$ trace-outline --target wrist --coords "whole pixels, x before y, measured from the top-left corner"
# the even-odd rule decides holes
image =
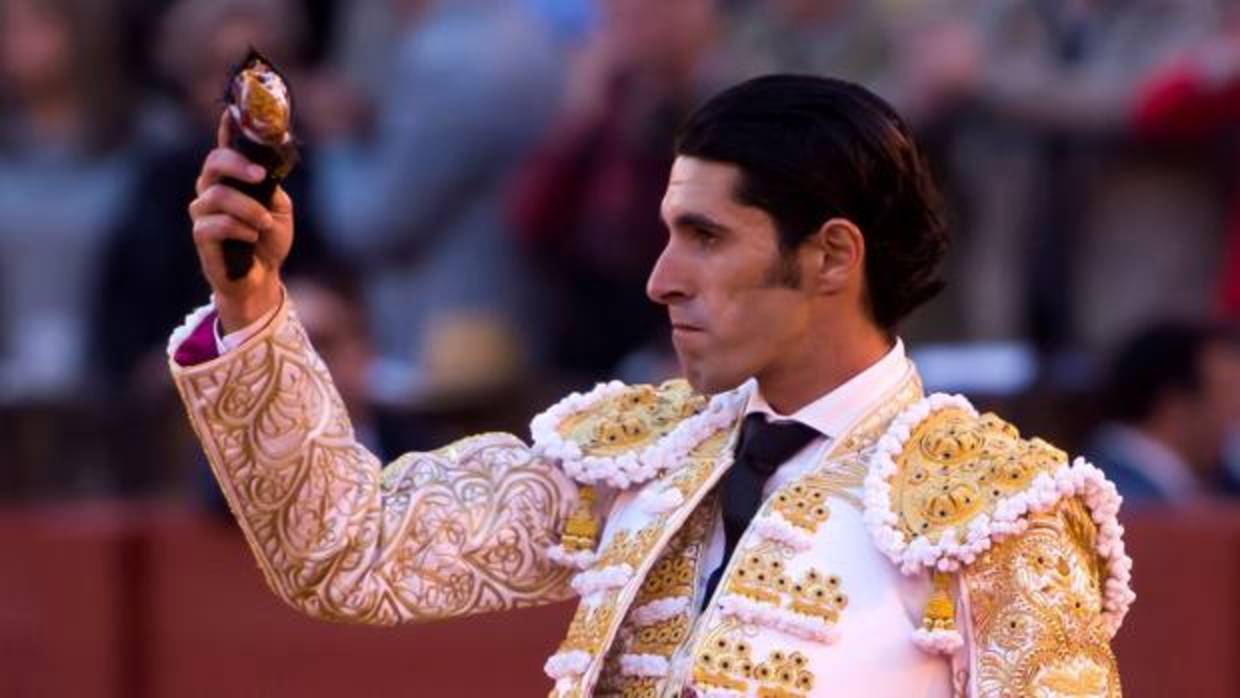
[[[274,280],[247,294],[222,294],[218,292],[213,296],[221,329],[225,334],[235,332],[253,324],[279,306],[282,300],[282,290],[279,282]]]

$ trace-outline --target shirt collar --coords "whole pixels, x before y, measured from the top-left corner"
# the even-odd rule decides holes
[[[760,386],[751,391],[745,413],[765,413],[773,420],[792,420],[808,425],[829,438],[837,438],[860,417],[873,402],[901,380],[907,362],[903,342],[897,338],[895,345],[880,359],[836,388],[824,394],[790,415],[780,415],[762,396]]]

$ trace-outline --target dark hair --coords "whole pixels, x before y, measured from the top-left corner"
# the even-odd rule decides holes
[[[1203,378],[1202,371],[1203,357],[1207,348],[1218,343],[1236,343],[1236,337],[1224,327],[1186,322],[1163,322],[1146,328],[1124,343],[1114,357],[1102,392],[1104,412],[1108,418],[1126,423],[1139,423],[1151,417],[1162,400],[1172,393],[1195,394],[1202,388]]]
[[[775,221],[784,254],[790,253],[831,218],[846,218],[861,230],[867,247],[865,271],[868,309],[875,324],[888,332],[914,309],[934,296],[944,285],[935,271],[947,248],[948,236],[936,188],[906,124],[888,104],[862,87],[841,80],[798,75],[773,75],[746,81],[715,96],[693,114],[679,132],[676,154],[737,165],[742,174],[735,196],[739,202],[765,210]]]

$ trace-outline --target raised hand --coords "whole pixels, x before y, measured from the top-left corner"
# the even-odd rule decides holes
[[[220,180],[231,178],[246,182],[260,182],[266,174],[262,168],[228,147],[231,126],[229,118],[223,114],[217,132],[217,147],[208,154],[196,183],[197,196],[188,207],[193,224],[193,236],[202,269],[215,294],[215,303],[224,332],[231,332],[247,326],[278,305],[281,297],[280,269],[291,248],[293,237],[293,208],[291,199],[282,188],[277,188],[269,208]],[[222,249],[224,240],[238,240],[255,244],[254,264],[246,276],[234,281],[228,277]]]

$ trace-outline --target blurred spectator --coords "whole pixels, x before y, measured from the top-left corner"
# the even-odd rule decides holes
[[[923,101],[940,109],[959,109],[951,162],[962,230],[958,251],[959,298],[970,336],[989,339],[1031,336],[1042,350],[1053,352],[1080,344],[1095,350],[1110,345],[1155,315],[1200,316],[1207,297],[1221,220],[1216,181],[1207,165],[1209,152],[1155,150],[1129,139],[1130,105],[1146,72],[1212,31],[1209,0],[1055,0],[1033,3],[1022,0],[971,3],[972,10],[943,19],[956,27],[935,32],[946,44],[925,44],[907,61],[914,66],[941,51],[959,53],[944,70],[927,76],[944,84],[918,86]]]
[[[488,316],[494,327],[510,336],[516,327],[533,329],[527,277],[500,215],[501,189],[543,123],[556,89],[555,55],[546,32],[523,12],[521,5],[493,0],[399,0],[390,5],[396,36],[391,52],[381,64],[375,102],[369,110],[356,109],[359,90],[319,83],[303,106],[313,131],[323,144],[313,203],[325,218],[325,231],[333,245],[362,271],[379,353],[404,364],[421,362],[427,325],[460,315]],[[360,120],[373,113],[373,124]],[[364,2],[357,11],[374,9]]]
[[[1147,502],[1186,503],[1211,492],[1222,481],[1221,465],[1230,431],[1240,424],[1240,340],[1220,329],[1189,324],[1164,324],[1149,328],[1127,343],[1116,356],[1103,395],[1107,419],[1086,451],[1117,485],[1126,503]]]
[[[623,357],[666,335],[666,314],[644,297],[644,282],[667,237],[658,213],[672,159],[674,132],[689,111],[719,80],[712,72],[718,18],[715,0],[605,0],[600,3],[600,26],[576,55],[561,109],[540,148],[521,172],[514,187],[511,214],[522,243],[537,255],[544,278],[554,287],[548,302],[548,350],[554,366],[595,377],[612,370]]]
[[[1214,39],[1171,61],[1148,80],[1136,104],[1134,118],[1136,127],[1141,134],[1154,138],[1171,138],[1220,143],[1221,137],[1230,135],[1232,161],[1240,163],[1234,141],[1240,122],[1240,9],[1232,5],[1228,20]],[[1219,288],[1219,304],[1222,314],[1234,320],[1240,320],[1240,178],[1232,182],[1232,199],[1228,249],[1224,259]],[[1232,173],[1240,174],[1239,166]]]
[[[303,24],[297,5],[289,0],[181,0],[172,5],[160,24],[158,43],[159,66],[178,97],[173,109],[182,127],[179,139],[152,150],[142,163],[133,195],[123,199],[122,213],[102,256],[103,277],[97,302],[94,332],[99,362],[116,386],[150,398],[168,389],[163,351],[168,333],[192,309],[208,301],[208,288],[201,276],[185,208],[195,196],[195,181],[206,153],[213,147],[224,88],[231,68],[245,56],[249,46],[257,47],[286,72],[295,92],[303,76],[299,61]],[[313,211],[309,211],[307,191],[314,166],[313,152],[304,152],[302,161],[284,185],[298,205],[298,240],[287,266],[293,272],[306,262],[315,263],[324,255]]]
[[[731,23],[730,35],[727,41],[728,56],[738,80],[778,72],[825,75],[861,83],[872,89],[883,91],[892,51],[883,5],[869,0],[771,0],[746,4]]]
[[[118,205],[131,188],[132,142],[140,120],[120,66],[109,4],[85,0],[0,0],[0,387],[0,400],[48,399],[72,395],[84,387],[87,374],[89,320],[100,251]]]

